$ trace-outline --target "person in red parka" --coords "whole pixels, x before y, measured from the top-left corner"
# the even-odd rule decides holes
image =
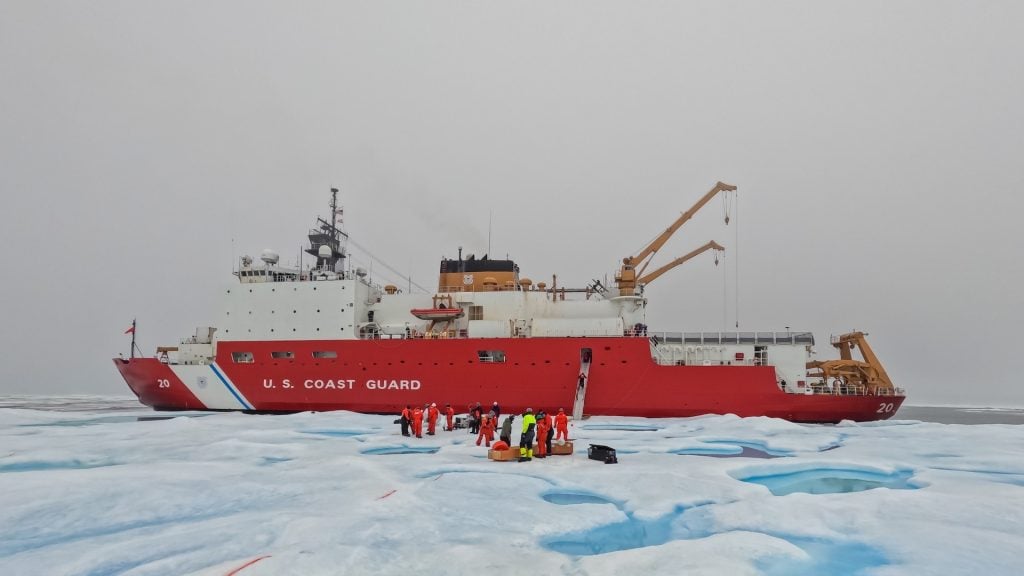
[[[424,414],[422,409],[418,405],[413,409],[412,414],[413,432],[416,437],[422,438],[422,427]]]
[[[446,404],[446,410],[445,410],[447,425],[446,430],[451,431],[454,429],[453,426],[454,410],[450,404]]]
[[[545,443],[546,452],[548,455],[552,455],[552,440],[555,434],[554,421],[552,415],[545,413],[543,417],[545,421],[547,429],[547,433],[545,437],[538,436],[538,441]]]
[[[546,417],[546,413],[542,410],[537,415],[537,422],[536,426],[537,434],[537,450],[534,456],[538,458],[545,458],[547,454],[546,445],[546,440],[550,426],[550,420]]]
[[[556,439],[568,440],[568,418],[563,409],[559,407],[558,413],[555,417]]]
[[[490,447],[491,443],[493,440],[494,424],[492,419],[487,415],[483,415],[481,421],[479,434],[476,443],[479,447],[481,440],[484,440],[487,447]]]
[[[409,430],[409,426],[411,421],[411,409],[410,405],[406,405],[406,407],[402,410],[400,420],[401,427],[401,431],[402,435],[407,437],[410,436]]]
[[[439,410],[436,405],[436,403],[431,403],[427,413],[428,415],[428,428],[427,435],[435,435],[436,428],[436,424],[439,416]]]

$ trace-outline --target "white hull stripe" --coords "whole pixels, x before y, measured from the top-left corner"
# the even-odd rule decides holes
[[[217,377],[234,397],[239,401],[246,410],[253,410],[252,406],[229,380],[223,372],[219,368],[215,362],[210,364],[211,369]]]

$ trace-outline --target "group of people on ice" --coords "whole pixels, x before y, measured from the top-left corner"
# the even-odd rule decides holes
[[[401,411],[400,421],[402,435],[408,437],[414,435],[418,438],[423,438],[423,426],[424,418],[427,422],[427,435],[435,435],[437,422],[441,412],[435,403],[430,403],[421,408],[417,405],[414,409],[410,404]],[[446,425],[445,430],[453,430],[454,411],[450,404],[446,404],[444,412],[446,419]]]
[[[536,457],[543,458],[551,453],[553,439],[568,440],[568,418],[563,409],[559,409],[557,415],[551,416],[541,409],[536,415],[531,408],[527,408],[521,416],[520,453],[520,461],[530,461],[534,456],[534,442],[536,441]],[[483,442],[488,448],[494,440],[494,434],[498,427],[501,411],[499,404],[494,402],[489,412],[485,413],[479,402],[470,410],[470,432],[477,434],[476,446]],[[506,447],[512,444],[511,433],[516,416],[510,414],[501,422],[499,439]]]
[[[568,418],[563,409],[559,408],[557,414],[553,417],[542,409],[535,415],[532,408],[526,408],[522,416],[519,462],[530,461],[533,457],[544,458],[552,453],[552,440],[568,441]],[[505,434],[504,424],[502,440],[511,445],[510,432],[512,421],[508,421],[509,434]],[[534,443],[536,439],[536,453],[534,449]]]
[[[544,458],[551,453],[552,441],[557,439],[568,440],[568,418],[563,409],[559,407],[557,415],[552,416],[541,410],[535,415],[532,408],[527,408],[521,416],[520,453],[519,461],[530,461],[533,457]],[[423,421],[427,422],[427,435],[435,435],[437,422],[441,412],[434,402],[421,407],[408,405],[402,410],[400,418],[402,436],[423,438]],[[484,413],[480,402],[469,410],[468,426],[470,433],[477,435],[476,446],[483,444],[490,447],[498,428],[501,412],[500,405],[495,401],[488,412]],[[512,445],[511,434],[516,416],[511,414],[506,416],[500,427],[499,440],[507,446]],[[446,421],[445,431],[454,430],[454,409],[447,403],[444,410]],[[535,440],[537,448],[535,454],[534,447]]]

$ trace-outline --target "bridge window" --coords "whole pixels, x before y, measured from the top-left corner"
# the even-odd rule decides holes
[[[481,363],[504,363],[506,360],[504,351],[496,350],[480,350],[478,353],[478,358]]]
[[[279,359],[294,359],[294,352],[288,351],[273,351],[271,354],[272,358]]]
[[[468,320],[484,320],[483,311],[483,305],[470,305],[468,312]]]
[[[254,356],[252,352],[232,352],[232,358],[235,363],[254,363]]]
[[[313,351],[312,354],[313,358],[337,358],[337,352],[333,351]]]

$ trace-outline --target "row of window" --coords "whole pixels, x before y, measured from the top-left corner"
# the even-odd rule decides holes
[[[232,352],[232,360],[236,363],[254,363],[255,359],[253,352]],[[337,351],[313,351],[311,354],[312,358],[319,359],[330,359],[337,358]],[[295,359],[295,353],[290,351],[271,351],[271,357],[275,359]]]
[[[477,352],[480,363],[503,363],[507,360],[504,351],[498,350],[481,350]],[[255,363],[255,355],[251,352],[232,352],[232,359],[234,363]],[[330,359],[337,358],[337,351],[312,351],[311,356],[316,359]],[[271,358],[276,359],[294,359],[296,354],[292,351],[271,351]]]

